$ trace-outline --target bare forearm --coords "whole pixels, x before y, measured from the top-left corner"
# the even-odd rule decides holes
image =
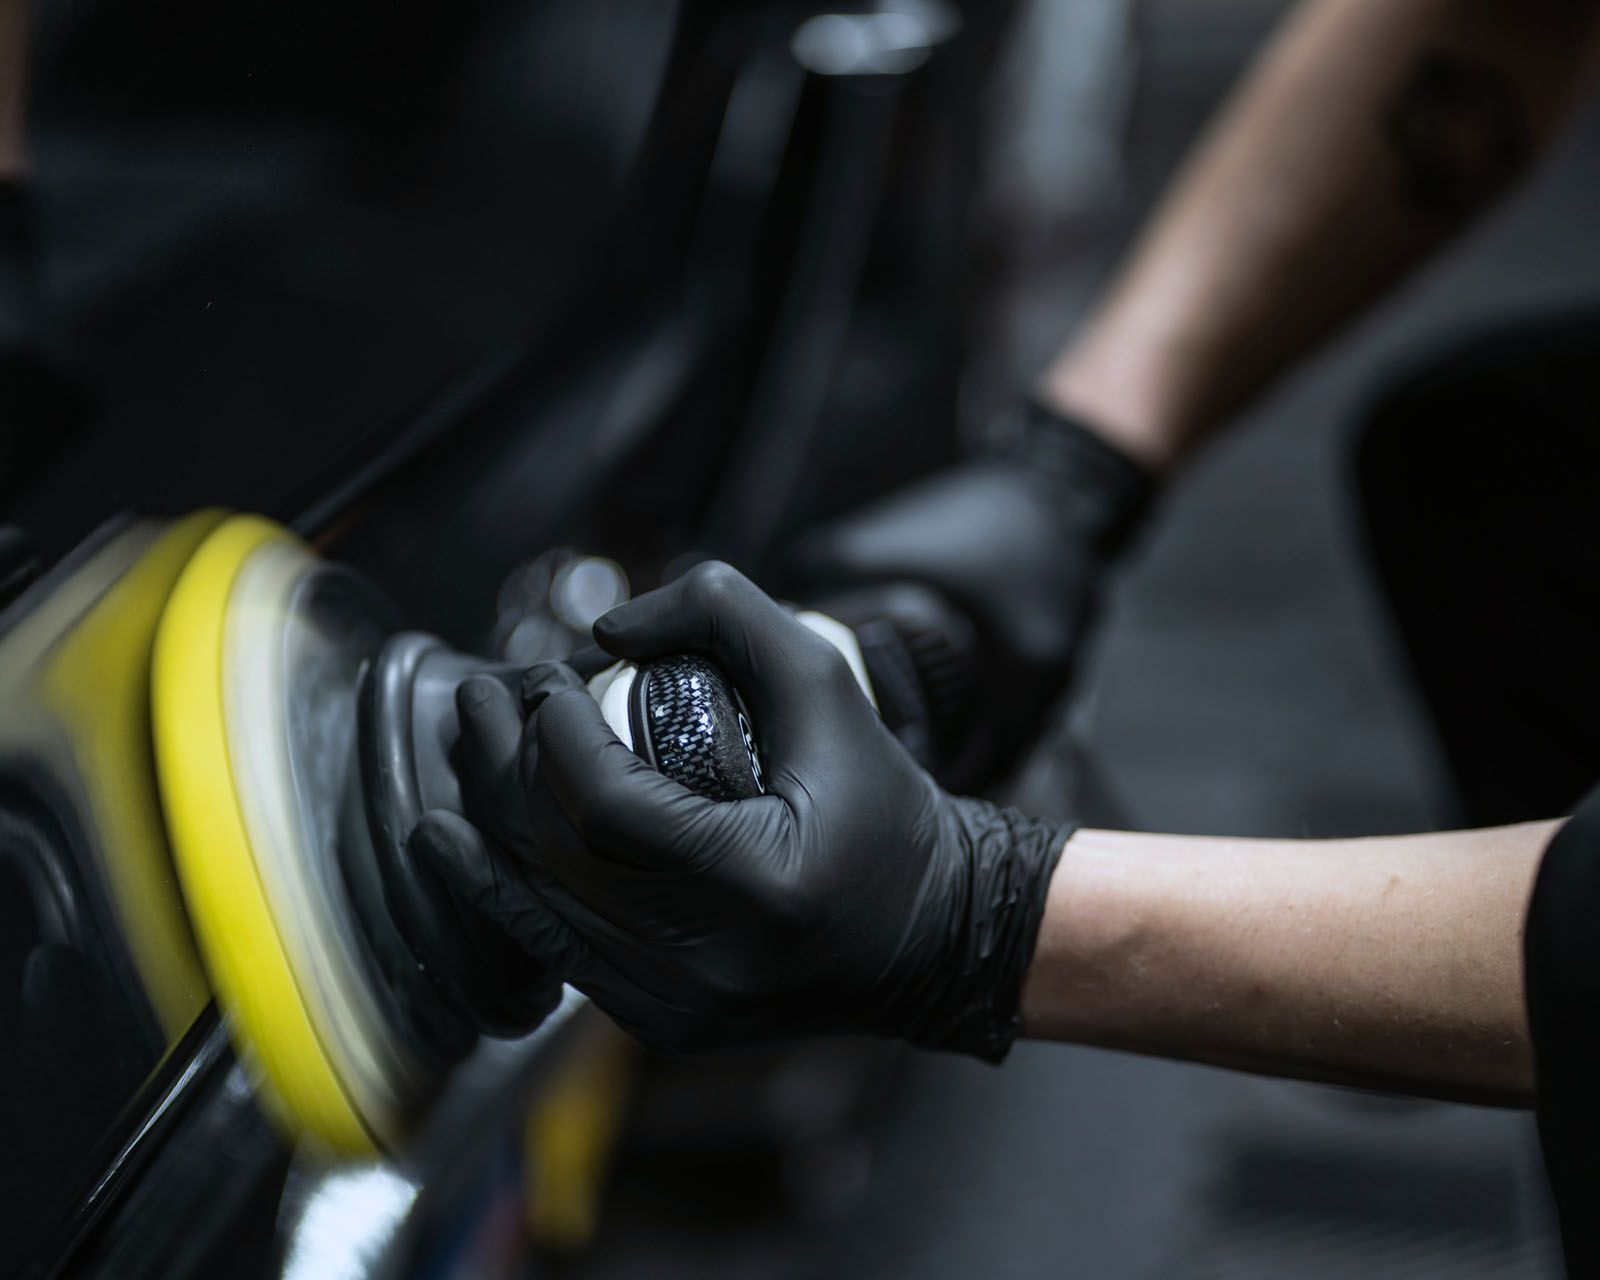
[[[1532,1069],[1524,1009],[1521,945],[1522,922],[1538,862],[1558,823],[1546,822],[1480,831],[1343,841],[1225,840],[1084,830],[1069,840],[1052,883],[1043,927],[1021,1000],[1025,1033],[1283,1075],[1488,1102],[1525,1103],[1532,1094]]]
[[[1133,456],[1158,467],[1170,464],[1307,347],[1327,335],[1501,196],[1563,122],[1589,75],[1589,38],[1598,6],[1583,0],[1531,5],[1514,0],[1314,0],[1288,22],[1202,143],[1102,306],[1045,375],[1045,398],[1098,424]]]

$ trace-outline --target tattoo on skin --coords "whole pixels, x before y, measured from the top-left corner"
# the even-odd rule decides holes
[[[1533,152],[1530,132],[1516,88],[1507,76],[1491,65],[1439,51],[1427,51],[1416,60],[1405,83],[1383,111],[1382,124],[1384,138],[1400,163],[1402,187],[1406,200],[1423,211],[1458,218],[1473,214],[1504,192],[1524,170]]]

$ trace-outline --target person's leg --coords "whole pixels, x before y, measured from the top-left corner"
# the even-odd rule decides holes
[[[1469,342],[1394,383],[1377,401],[1361,429],[1356,465],[1369,550],[1458,790],[1463,821],[1477,826],[1566,813],[1600,774],[1600,315],[1597,310]]]

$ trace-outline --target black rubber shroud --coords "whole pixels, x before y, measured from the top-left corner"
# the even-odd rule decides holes
[[[471,1039],[441,1007],[439,999],[418,974],[416,962],[388,913],[367,805],[361,705],[374,661],[392,636],[397,620],[391,606],[365,578],[343,567],[322,562],[295,584],[287,612],[282,641],[289,680],[284,691],[288,748],[305,819],[316,833],[307,850],[315,862],[306,872],[319,879],[337,877],[346,892],[332,901],[348,903],[349,923],[335,915],[328,927],[347,929],[385,1026],[410,1039],[405,1058],[420,1069],[407,1081],[424,1092],[404,1100],[406,1106],[420,1105],[446,1064],[470,1047]]]
[[[406,632],[391,636],[365,673],[359,701],[359,754],[364,804],[382,900],[369,903],[369,934],[398,937],[402,950],[385,974],[402,988],[415,1027],[428,1043],[443,1052],[464,1053],[478,1033],[513,1035],[526,1031],[527,1014],[499,972],[485,962],[482,937],[469,936],[466,925],[449,906],[451,896],[433,871],[412,856],[406,839],[426,811],[443,808],[462,813],[463,799],[451,758],[460,735],[455,699],[457,687],[470,675],[490,674],[515,689],[520,670],[459,652],[429,634]]]

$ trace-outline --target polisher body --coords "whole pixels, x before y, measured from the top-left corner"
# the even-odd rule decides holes
[[[460,734],[454,691],[468,675],[488,674],[516,686],[517,669],[454,650],[433,636],[403,630],[381,595],[355,572],[324,560],[282,528],[256,516],[225,518],[200,542],[178,578],[156,632],[152,671],[152,721],[161,789],[179,879],[203,958],[242,1055],[259,1067],[267,1097],[290,1131],[346,1155],[395,1151],[478,1036],[523,1034],[539,1016],[484,957],[429,868],[412,858],[406,839],[424,812],[465,807],[452,760]],[[617,734],[652,765],[710,799],[739,800],[764,790],[756,729],[742,700],[713,663],[684,654],[644,665],[616,664],[589,685]],[[869,699],[872,685],[851,630],[820,614],[800,618],[843,650]]]

